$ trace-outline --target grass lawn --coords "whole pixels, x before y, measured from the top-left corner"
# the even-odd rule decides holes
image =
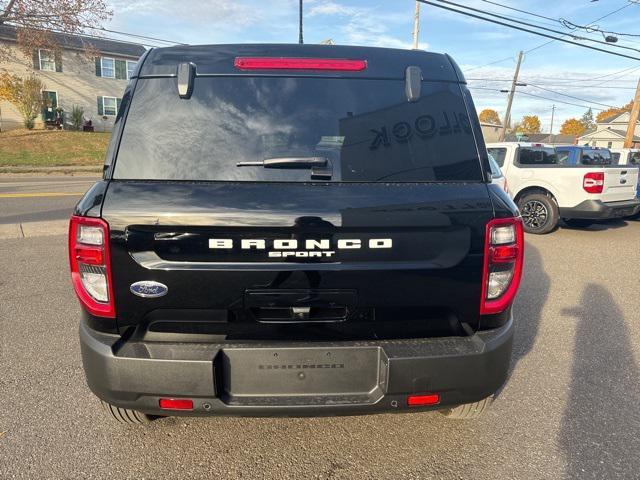
[[[103,162],[110,136],[110,133],[40,130],[31,130],[21,129],[4,132],[0,132],[0,167],[13,166],[32,166],[37,167],[60,166],[101,166]]]

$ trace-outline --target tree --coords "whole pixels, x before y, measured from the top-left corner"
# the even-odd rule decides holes
[[[585,127],[583,123],[579,120],[574,118],[570,118],[563,123],[561,127],[560,133],[564,135],[572,135],[577,137],[582,135],[585,131]]]
[[[613,107],[606,110],[602,111],[597,115],[596,120],[598,122],[602,122],[608,118],[619,115],[623,113],[631,110],[634,101],[630,101],[629,103],[621,107],[617,108]]]
[[[581,122],[585,128],[585,130],[590,130],[594,129],[596,125],[594,120],[593,113],[591,108],[589,108],[583,115],[581,119]]]
[[[24,79],[16,75],[5,73],[0,74],[0,99],[5,100],[14,105],[23,117],[24,126],[28,129],[33,129],[35,119],[42,110],[44,104],[42,91],[46,88],[42,81],[32,75]]]
[[[51,30],[69,34],[80,34],[87,28],[100,27],[103,22],[111,18],[112,14],[105,0],[0,0],[0,25],[7,23],[17,27],[17,43],[20,50],[26,55],[30,57],[33,51],[40,48],[58,51],[59,47]],[[10,54],[8,46],[0,47],[0,60]],[[87,45],[87,50],[92,50],[92,45]]]
[[[525,115],[520,123],[520,127],[519,131],[526,134],[533,134],[540,133],[541,127],[541,123],[537,115]]]
[[[502,125],[498,114],[495,110],[491,109],[485,109],[480,112],[479,116],[479,120],[482,122],[488,123],[496,125]]]

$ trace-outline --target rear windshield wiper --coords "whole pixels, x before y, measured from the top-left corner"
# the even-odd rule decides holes
[[[326,167],[329,163],[327,158],[323,157],[278,157],[276,158],[270,158],[260,161],[255,161],[239,162],[235,165],[238,167],[251,166],[260,166],[266,168],[295,169],[300,169],[320,167]]]

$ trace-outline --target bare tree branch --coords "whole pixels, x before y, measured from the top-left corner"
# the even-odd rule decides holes
[[[0,4],[0,24],[10,24],[17,28],[17,43],[20,50],[29,57],[35,49],[46,49],[58,51],[59,47],[56,42],[56,38],[51,31],[69,34],[81,34],[87,28],[96,28],[101,27],[103,23],[111,18],[112,12],[107,5],[106,0],[9,0],[3,8]],[[8,46],[0,47],[0,61],[6,59],[9,52]]]

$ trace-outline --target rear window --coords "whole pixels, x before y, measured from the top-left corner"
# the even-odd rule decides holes
[[[430,182],[483,180],[478,154],[459,84],[444,82],[423,82],[420,100],[407,102],[404,80],[246,76],[232,77],[196,77],[191,99],[179,99],[174,78],[146,78],[138,81],[126,120],[115,165],[114,178],[123,179],[240,181],[289,181],[304,182],[314,180],[341,182]],[[290,159],[313,159],[327,165],[314,169],[299,165],[283,168]],[[259,163],[275,158],[279,168],[265,168]],[[237,166],[249,162],[255,165]]]
[[[629,159],[628,163],[634,165],[640,165],[640,152],[630,152],[629,155]]]
[[[518,163],[522,165],[558,165],[558,156],[553,148],[537,147],[521,147],[519,150]]]
[[[492,154],[489,153],[488,155],[492,178],[501,178],[503,175],[500,168]]]
[[[620,153],[613,153],[612,151],[611,156],[612,164],[616,165],[619,164],[620,159],[621,155]]]
[[[507,149],[505,148],[501,148],[493,147],[487,149],[489,154],[492,156],[499,167],[503,167],[506,157]]]
[[[610,151],[605,149],[602,150],[598,149],[586,149],[582,149],[581,162],[582,165],[610,165],[612,162]]]

